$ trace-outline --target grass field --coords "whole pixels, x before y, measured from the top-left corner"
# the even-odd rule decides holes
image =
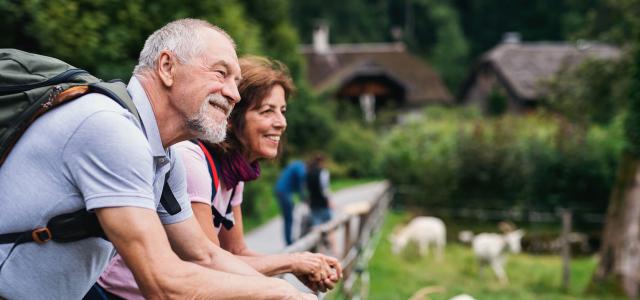
[[[462,293],[470,294],[478,300],[493,299],[499,300],[530,299],[558,300],[583,299],[589,300],[612,299],[625,299],[604,294],[594,295],[587,295],[583,293],[589,281],[597,262],[594,257],[577,258],[571,261],[571,288],[564,293],[561,289],[561,261],[559,256],[547,255],[534,256],[523,254],[509,256],[506,270],[511,284],[504,286],[499,284],[490,270],[486,269],[482,277],[478,275],[478,269],[472,252],[468,246],[452,242],[448,244],[443,261],[439,262],[431,256],[420,258],[414,245],[409,246],[401,256],[394,256],[390,250],[390,245],[386,238],[394,226],[406,220],[406,214],[389,213],[382,230],[382,238],[369,265],[371,279],[369,299],[409,299],[415,292],[424,287],[437,286],[445,288],[446,292],[430,294],[428,299],[434,300],[447,299]],[[330,299],[341,299],[334,295]]]

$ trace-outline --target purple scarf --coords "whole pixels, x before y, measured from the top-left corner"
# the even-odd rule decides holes
[[[221,171],[221,178],[226,188],[229,189],[234,188],[240,180],[245,182],[257,179],[260,175],[260,167],[258,161],[251,163],[246,160],[243,155],[237,152],[233,152],[226,155],[220,155]]]

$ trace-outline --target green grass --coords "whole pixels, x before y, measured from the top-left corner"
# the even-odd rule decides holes
[[[394,226],[406,221],[407,214],[389,213],[383,227],[382,238],[369,265],[371,279],[369,299],[409,299],[415,292],[424,287],[437,286],[445,288],[446,292],[429,294],[429,300],[448,299],[458,294],[467,293],[480,300],[487,299],[505,300],[522,299],[568,300],[577,299],[595,300],[608,299],[626,299],[605,294],[587,295],[583,293],[589,281],[597,262],[594,257],[578,258],[571,261],[571,284],[567,293],[561,290],[561,261],[559,256],[546,255],[534,256],[523,254],[509,256],[506,269],[510,281],[509,285],[501,285],[489,269],[484,270],[483,278],[478,275],[478,269],[472,252],[468,246],[450,242],[447,247],[443,261],[439,262],[432,256],[419,257],[415,245],[411,245],[399,256],[393,255],[390,250],[390,244],[387,239]],[[340,297],[333,295],[328,298],[340,299]]]

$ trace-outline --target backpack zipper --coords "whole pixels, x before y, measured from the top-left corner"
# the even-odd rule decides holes
[[[67,81],[71,78],[80,74],[89,72],[81,69],[70,69],[59,74],[42,82],[20,85],[0,87],[0,94],[4,95],[5,94],[15,93],[33,89],[35,88],[62,83]]]

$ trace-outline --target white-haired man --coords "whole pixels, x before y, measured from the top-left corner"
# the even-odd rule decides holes
[[[183,140],[195,137],[218,143],[225,137],[227,115],[240,99],[236,83],[240,78],[240,71],[233,41],[224,31],[204,21],[185,18],[168,24],[151,35],[146,42],[128,89],[140,116],[140,121],[110,98],[97,94],[88,94],[42,116],[33,123],[18,142],[0,170],[0,233],[28,230],[41,226],[54,216],[82,209],[94,211],[109,241],[95,237],[67,243],[47,243],[0,244],[0,298],[15,299],[79,299],[87,292],[106,266],[115,248],[131,269],[146,298],[214,298],[218,299],[265,298],[305,298],[314,296],[301,294],[284,281],[265,277],[208,240],[193,217],[186,193],[183,166],[169,146]],[[170,214],[159,203],[166,179],[181,209],[178,213]]]

